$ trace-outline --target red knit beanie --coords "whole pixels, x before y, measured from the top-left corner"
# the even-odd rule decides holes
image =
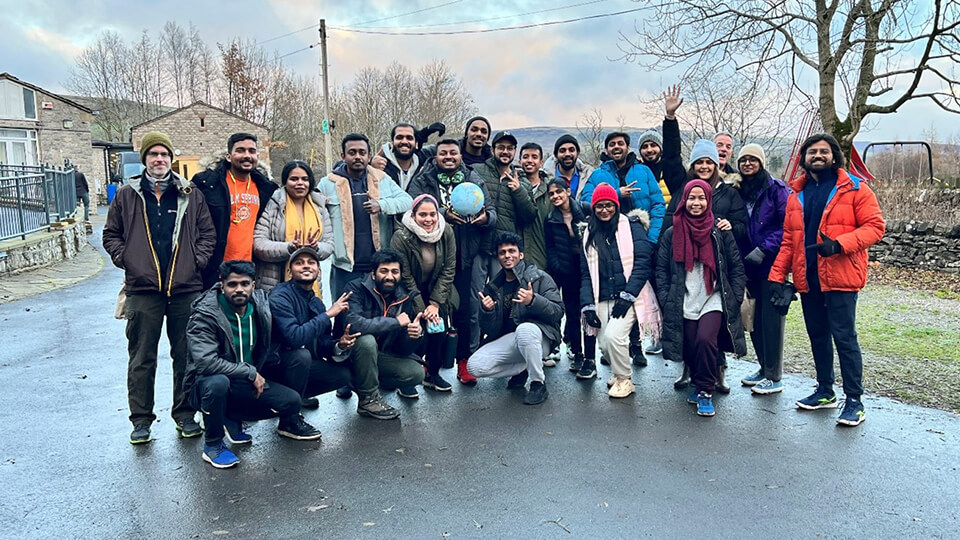
[[[591,200],[591,208],[601,201],[608,200],[614,202],[618,209],[620,206],[618,194],[616,190],[610,185],[606,183],[601,183],[594,189]]]

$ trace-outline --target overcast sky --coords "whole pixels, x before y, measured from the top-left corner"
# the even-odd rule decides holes
[[[637,97],[655,95],[672,82],[670,74],[649,73],[637,66],[607,60],[618,56],[618,30],[629,34],[635,22],[634,13],[559,26],[472,35],[440,36],[375,36],[330,31],[329,59],[334,82],[348,82],[359,68],[369,65],[383,67],[396,60],[414,69],[433,59],[443,59],[461,75],[479,110],[490,118],[495,129],[544,125],[571,126],[592,107],[602,107],[608,126],[622,113],[628,125],[645,126],[660,120],[645,113]],[[347,26],[443,4],[450,0],[364,0],[307,2],[296,0],[235,0],[225,3],[202,0],[155,2],[120,0],[80,1],[54,0],[2,1],[4,15],[0,21],[0,70],[56,92],[63,92],[75,56],[105,29],[115,30],[131,42],[146,28],[155,38],[164,22],[172,19],[185,27],[193,21],[212,48],[238,35],[262,41],[315,24],[322,15],[330,26]],[[550,2],[543,0],[463,0],[449,6],[366,25],[399,27],[491,18],[589,2],[585,0]],[[905,105],[898,114],[885,116],[870,132],[861,132],[858,140],[918,139],[933,124],[942,136],[959,132],[956,116],[946,115],[927,102]],[[638,5],[630,0],[603,0],[574,8],[521,17],[510,17],[469,27],[473,28],[507,26],[579,17],[634,8]],[[267,42],[264,47],[284,55],[318,41],[315,29]],[[285,63],[301,73],[318,74],[318,53],[315,49],[286,56]],[[456,26],[435,28],[443,31]]]

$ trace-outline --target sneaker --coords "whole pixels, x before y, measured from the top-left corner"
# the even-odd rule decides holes
[[[548,357],[548,358],[543,359],[542,363],[544,367],[554,367],[558,364],[557,363],[556,359]]]
[[[578,372],[582,366],[584,361],[584,357],[583,354],[575,354],[572,359],[569,369],[572,372]]]
[[[837,408],[837,399],[835,394],[831,388],[825,388],[818,386],[817,390],[812,394],[796,402],[797,407],[806,410],[814,410],[826,408]]]
[[[301,398],[301,408],[310,409],[319,409],[319,402],[318,398],[314,397]]]
[[[216,468],[220,469],[224,469],[232,467],[238,464],[240,460],[221,440],[217,444],[211,445],[204,444],[202,455],[202,459]]]
[[[461,384],[469,386],[475,386],[477,383],[477,378],[468,372],[467,367],[467,359],[461,359],[457,364],[457,378]]]
[[[306,441],[319,440],[322,436],[321,432],[304,420],[303,416],[299,414],[291,418],[285,419],[281,419],[278,425],[277,433],[282,436],[293,439]]]
[[[400,387],[396,389],[396,392],[400,397],[408,399],[418,399],[420,395],[418,391],[416,385],[412,386]]]
[[[367,397],[360,398],[357,410],[358,414],[382,420],[389,420],[394,419],[400,416],[400,412],[386,403],[378,391],[375,391]]]
[[[715,415],[715,408],[712,401],[712,395],[702,391],[698,393],[696,402],[697,406],[697,414],[700,416],[711,417]]]
[[[645,367],[648,365],[648,361],[644,353],[641,349],[637,349],[632,356],[632,365],[639,367]]]
[[[612,398],[625,398],[634,393],[635,391],[635,386],[629,378],[618,378],[608,392],[608,395]]]
[[[135,425],[129,439],[131,444],[142,444],[150,442],[152,440],[150,428],[150,423],[140,423]]]
[[[426,388],[431,388],[436,391],[443,392],[450,392],[452,389],[452,385],[444,379],[438,374],[434,375],[426,375],[422,384]]]
[[[600,363],[601,365],[606,366],[610,366],[610,362],[601,352]]]
[[[688,404],[697,405],[698,403],[698,391],[695,389],[687,396],[686,401]]]
[[[248,444],[252,442],[252,436],[243,431],[243,426],[241,422],[226,418],[225,417],[223,426],[225,436],[228,441],[233,444]]]
[[[526,369],[521,372],[511,377],[510,378],[507,383],[507,388],[520,388],[524,387],[527,381],[528,377],[528,373]]]
[[[577,379],[583,379],[581,380],[592,379],[597,376],[597,372],[596,365],[594,361],[586,358],[583,362],[581,367],[576,375]]]
[[[781,381],[772,381],[767,379],[763,379],[751,388],[751,391],[756,394],[764,395],[782,392],[784,386]]]
[[[860,399],[847,397],[845,401],[844,406],[841,413],[837,419],[837,424],[848,426],[857,426],[865,420],[865,409]]]
[[[660,340],[656,340],[647,348],[643,351],[647,354],[656,355],[662,354],[662,343]]]
[[[560,360],[562,356],[560,347],[559,345],[555,347],[554,347],[552,351],[550,353],[547,358],[555,361]]]
[[[611,373],[610,377],[607,379],[606,384],[607,387],[610,388],[614,385],[616,381],[616,377],[615,375]]]
[[[530,383],[530,388],[524,398],[523,403],[527,405],[536,405],[541,403],[547,399],[548,393],[546,386],[543,382],[534,381]]]
[[[352,389],[348,386],[344,386],[336,389],[336,397],[343,399],[349,399],[352,394]]]
[[[765,378],[761,369],[758,369],[757,371],[750,375],[741,379],[741,384],[744,386],[753,386],[759,383],[765,379]]]
[[[178,432],[181,438],[192,438],[201,435],[203,431],[200,425],[192,418],[188,418],[176,422],[175,428]]]

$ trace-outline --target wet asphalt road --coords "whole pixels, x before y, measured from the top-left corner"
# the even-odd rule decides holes
[[[109,265],[100,275],[76,286],[0,306],[0,537],[9,538],[533,538],[735,537],[822,538],[959,538],[960,422],[955,415],[866,396],[867,421],[857,429],[837,428],[834,411],[796,412],[792,403],[812,389],[811,379],[789,376],[785,393],[758,399],[741,387],[717,400],[717,417],[700,419],[671,384],[679,366],[655,359],[635,376],[637,396],[613,402],[605,394],[606,367],[597,381],[577,382],[564,364],[546,372],[550,399],[540,407],[522,406],[522,391],[505,391],[505,380],[485,380],[472,390],[456,384],[452,394],[426,393],[416,402],[387,397],[403,411],[400,421],[385,422],[358,417],[355,402],[321,395],[321,408],[305,416],[325,434],[322,443],[302,443],[277,437],[275,419],[251,427],[254,445],[237,450],[242,462],[235,470],[217,471],[200,460],[201,440],[178,440],[170,417],[170,365],[162,340],[153,443],[135,448],[129,444],[125,389],[126,346],[123,322],[111,318],[122,273]],[[732,363],[731,383],[754,370],[748,362]]]

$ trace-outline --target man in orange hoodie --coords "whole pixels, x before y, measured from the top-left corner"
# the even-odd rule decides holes
[[[817,374],[818,388],[813,394],[796,402],[799,408],[809,410],[837,407],[837,398],[834,392],[833,347],[837,347],[846,401],[837,423],[856,427],[865,419],[862,401],[862,357],[856,333],[855,320],[858,291],[866,284],[868,258],[867,249],[881,239],[885,231],[885,224],[875,195],[864,181],[843,169],[844,158],[836,139],[828,134],[815,134],[805,140],[799,151],[805,173],[792,181],[793,192],[787,202],[782,246],[768,277],[773,284],[773,304],[785,312],[796,290],[800,292],[806,330],[810,339]],[[794,284],[785,283],[787,274],[792,272]]]

